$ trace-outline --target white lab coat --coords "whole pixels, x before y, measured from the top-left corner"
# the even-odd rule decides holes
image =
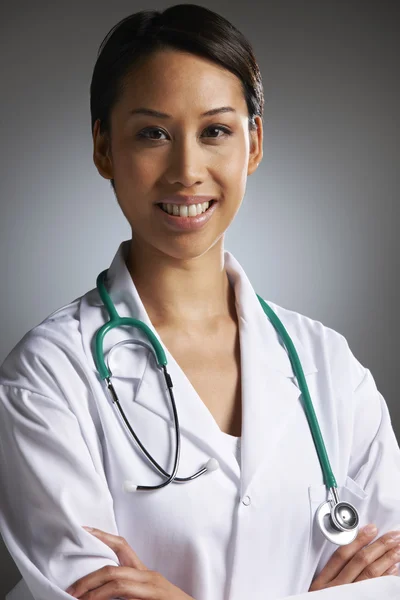
[[[180,422],[182,442],[179,476],[190,476],[213,456],[221,467],[186,484],[171,484],[160,491],[128,493],[122,489],[126,479],[145,485],[162,481],[138,450],[96,372],[92,349],[95,332],[108,318],[95,289],[57,311],[27,334],[10,354],[0,370],[0,527],[5,543],[25,580],[9,596],[9,600],[59,600],[71,598],[64,590],[81,577],[104,566],[120,564],[112,550],[80,526],[93,526],[124,537],[147,567],[163,574],[167,579],[198,600],[271,600],[307,593],[314,574],[324,566],[336,547],[325,540],[313,522],[316,509],[327,496],[319,463],[288,356],[258,300],[246,274],[232,254],[225,251],[225,266],[235,292],[240,331],[242,382],[242,428],[240,466],[230,437],[223,433],[173,357],[166,351]],[[321,323],[268,302],[284,323],[299,355],[342,498],[358,506],[362,525],[374,521],[382,532],[400,527],[400,452],[390,422],[388,410],[369,370],[363,367],[352,354],[344,337]],[[111,365],[115,386],[127,416],[144,445],[168,472],[174,460],[174,433],[172,415],[163,379],[151,353],[137,345],[119,347]],[[123,261],[128,243],[122,243],[109,270],[109,291],[120,316],[134,316],[147,324],[159,339]],[[314,593],[315,599],[400,597],[400,578],[385,577],[373,582],[359,583]],[[105,354],[116,342],[129,338],[148,340],[138,329],[119,328],[105,336]]]

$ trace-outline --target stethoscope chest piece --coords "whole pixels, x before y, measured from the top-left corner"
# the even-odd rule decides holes
[[[326,501],[319,506],[316,513],[316,519],[320,529],[324,536],[331,542],[337,545],[346,545],[351,543],[357,536],[359,528],[359,519],[357,511],[352,504],[345,502],[334,503],[331,501]]]

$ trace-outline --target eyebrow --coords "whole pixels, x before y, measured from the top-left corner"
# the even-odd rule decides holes
[[[167,119],[168,118],[172,118],[172,115],[164,113],[151,109],[143,107],[139,107],[141,108],[134,109],[130,111],[129,115],[141,115],[154,116],[154,117]],[[202,117],[208,116],[212,116],[219,113],[226,113],[231,112],[236,113],[235,109],[229,106],[224,106],[226,107],[221,107],[209,110],[201,114]]]

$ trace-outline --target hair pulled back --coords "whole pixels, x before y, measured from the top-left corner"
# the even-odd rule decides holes
[[[154,52],[165,49],[174,49],[188,52],[213,61],[236,75],[241,82],[249,116],[249,129],[256,129],[255,116],[263,117],[264,97],[261,74],[251,46],[245,36],[226,19],[218,14],[206,8],[193,4],[179,4],[168,8],[161,12],[156,10],[144,10],[125,17],[111,29],[100,44],[90,86],[90,105],[92,134],[96,120],[100,118],[100,133],[111,135],[111,111],[123,92],[125,80],[131,71]]]

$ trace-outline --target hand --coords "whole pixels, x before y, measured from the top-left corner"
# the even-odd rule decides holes
[[[377,534],[377,527],[369,532],[365,526],[358,534],[355,540],[350,544],[340,547],[336,550],[320,573],[312,582],[309,592],[331,587],[388,575],[395,575],[397,571],[396,563],[400,562],[400,531],[389,532],[370,544]]]
[[[113,535],[98,529],[83,527],[102,541],[114,551],[120,561],[120,566],[107,566],[91,573],[78,580],[65,591],[71,595],[82,600],[108,600],[118,598],[122,598],[126,600],[194,600],[190,596],[164,578],[160,573],[148,569],[140,560],[136,554],[123,537]]]

